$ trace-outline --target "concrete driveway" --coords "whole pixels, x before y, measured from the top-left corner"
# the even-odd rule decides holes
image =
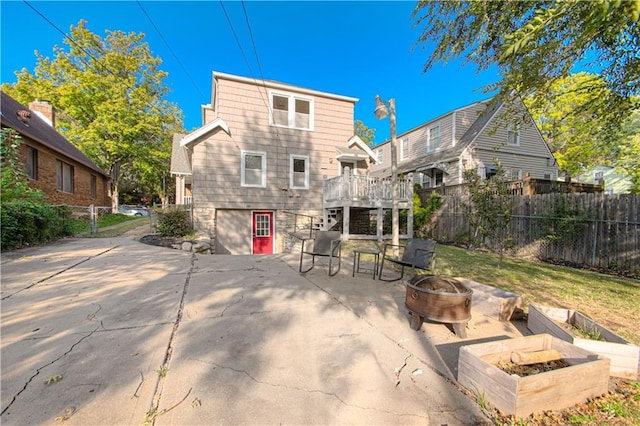
[[[464,342],[442,324],[426,323],[419,333],[410,329],[404,301],[405,291],[401,282],[389,283],[372,280],[370,273],[351,277],[350,254],[343,254],[343,268],[337,276],[329,278],[322,264],[304,276],[297,273],[297,255],[251,256],[199,255],[142,244],[131,237],[97,239],[69,239],[45,247],[2,253],[1,318],[1,420],[4,425],[47,424],[95,425],[146,424],[407,424],[462,425],[490,423],[479,408],[456,384],[457,351],[462,344],[484,339],[487,333],[509,336],[519,335],[512,326],[475,314]]]

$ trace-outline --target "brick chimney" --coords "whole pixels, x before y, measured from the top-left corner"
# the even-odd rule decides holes
[[[53,127],[55,123],[55,115],[53,107],[49,101],[43,100],[36,100],[29,103],[29,109],[34,112],[46,121]]]

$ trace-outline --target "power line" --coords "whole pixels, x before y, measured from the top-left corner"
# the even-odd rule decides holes
[[[246,9],[244,0],[242,0],[242,4],[243,10],[245,17],[246,22],[250,36],[255,56],[260,74],[261,77],[264,83],[264,77],[263,73],[256,46],[253,34],[249,20],[248,14]]]
[[[253,71],[249,62],[246,56],[236,32],[229,16],[224,5],[222,0],[218,0],[229,25],[235,40],[239,48],[243,58],[247,66],[252,77],[253,77]]]
[[[268,91],[266,85],[263,72],[256,45],[251,26],[244,0],[241,0],[243,11],[245,18],[256,60],[260,74],[261,80],[265,93]],[[278,144],[276,144],[276,155],[278,155],[280,145],[283,145],[285,157],[289,151],[287,146],[282,141],[279,134],[278,127],[274,126],[276,137]],[[264,97],[261,90],[259,90],[260,95],[265,105],[270,116],[273,116],[273,111],[268,101]],[[283,208],[286,208],[288,197],[282,191],[283,203]],[[285,182],[284,186],[288,186],[286,183],[286,177],[283,177]]]
[[[192,84],[196,90],[202,98],[206,99],[206,96],[202,92],[183,64],[169,44],[161,32],[152,19],[146,11],[139,0],[136,0],[136,2],[146,17],[158,34],[172,55]]]
[[[43,14],[26,0],[23,0],[24,3],[42,18],[67,39],[78,48],[94,60],[98,64],[102,66],[102,68],[110,73],[115,77],[117,77],[111,70],[107,68],[99,62],[97,58],[88,51],[78,44],[75,39],[68,35],[63,31]]]
[[[62,30],[54,23],[41,12],[26,0],[23,0],[23,2],[50,25],[55,29],[80,50],[93,59],[96,65],[97,66],[101,67],[103,71],[108,73],[117,79],[122,82],[123,86],[127,89],[135,89],[135,83],[134,86],[129,85],[126,81],[119,76],[114,73],[110,68],[101,62],[101,59],[96,58],[93,54],[80,45],[74,38],[70,36]],[[154,104],[150,104],[151,108],[159,111],[160,107]],[[91,64],[84,64],[88,66]]]

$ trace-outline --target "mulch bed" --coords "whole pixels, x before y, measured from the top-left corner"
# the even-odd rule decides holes
[[[158,234],[152,234],[150,235],[146,235],[141,237],[139,241],[145,244],[158,246],[170,248],[173,248],[173,244],[181,244],[183,240],[179,238],[162,236]]]

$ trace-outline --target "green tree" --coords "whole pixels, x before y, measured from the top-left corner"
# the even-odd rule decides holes
[[[27,175],[23,161],[20,160],[19,152],[19,148],[22,142],[21,136],[13,129],[4,128],[0,132],[0,197],[3,203],[18,200],[27,200],[40,202],[44,202],[44,196],[40,190],[29,188]]]
[[[640,114],[640,110],[633,111],[618,130],[607,128],[604,116],[593,111],[589,106],[607,95],[608,90],[604,81],[594,74],[578,73],[559,79],[552,84],[543,102],[536,102],[531,97],[524,100],[562,170],[566,170],[574,176],[597,165],[603,165],[615,167],[626,175],[631,177],[637,192],[640,188]]]
[[[181,129],[182,114],[178,107],[164,99],[169,90],[162,83],[167,74],[160,69],[161,59],[152,55],[147,43],[143,42],[144,34],[126,33],[119,31],[107,31],[104,39],[89,31],[85,21],[81,20],[77,26],[71,26],[70,35],[64,41],[68,48],[55,46],[53,60],[36,52],[37,62],[33,74],[24,69],[16,73],[18,79],[15,84],[2,86],[4,90],[20,102],[25,103],[37,98],[49,100],[57,111],[56,128],[99,166],[110,173],[114,208],[118,203],[118,189],[123,171],[142,170],[151,172],[157,182],[161,182],[163,171],[168,171],[171,148],[171,135]]]
[[[498,158],[494,158],[497,173],[489,179],[481,178],[475,169],[469,169],[464,172],[464,176],[469,192],[469,202],[463,204],[465,215],[474,234],[470,241],[472,245],[478,243],[482,246],[489,246],[493,249],[498,251],[500,256],[499,265],[501,265],[503,255],[509,241],[508,229],[511,218],[510,195],[505,172]]]
[[[632,187],[631,191],[636,194],[640,194],[640,110],[635,110],[629,119],[624,122],[621,134],[621,142],[616,147],[617,151],[612,165],[631,178],[632,183]]]
[[[640,60],[637,53],[640,49],[640,30],[638,23],[640,12],[640,1],[575,1],[429,1],[421,0],[414,10],[416,25],[424,27],[417,43],[434,47],[424,67],[425,72],[437,63],[461,57],[468,63],[474,63],[480,71],[497,65],[502,80],[487,89],[499,89],[503,95],[515,90],[523,97],[533,96],[536,101],[542,101],[555,81],[568,75],[577,67],[599,73],[608,90],[604,95],[588,105],[593,113],[601,116],[609,129],[618,129],[633,109],[638,108],[638,94],[640,83]],[[595,82],[595,90],[599,90],[599,82]]]
[[[558,162],[560,169],[568,172],[573,176],[577,175],[592,167],[602,164],[609,164],[614,153],[617,149],[615,144],[607,136],[606,124],[603,116],[592,111],[590,106],[599,99],[609,94],[604,81],[594,74],[578,73],[557,80],[550,86],[545,99],[536,101],[533,96],[524,100],[532,116]],[[619,143],[619,138],[614,142]]]
[[[368,128],[361,120],[355,120],[354,127],[354,131],[357,136],[365,143],[370,147],[373,146],[375,137],[375,129]]]

